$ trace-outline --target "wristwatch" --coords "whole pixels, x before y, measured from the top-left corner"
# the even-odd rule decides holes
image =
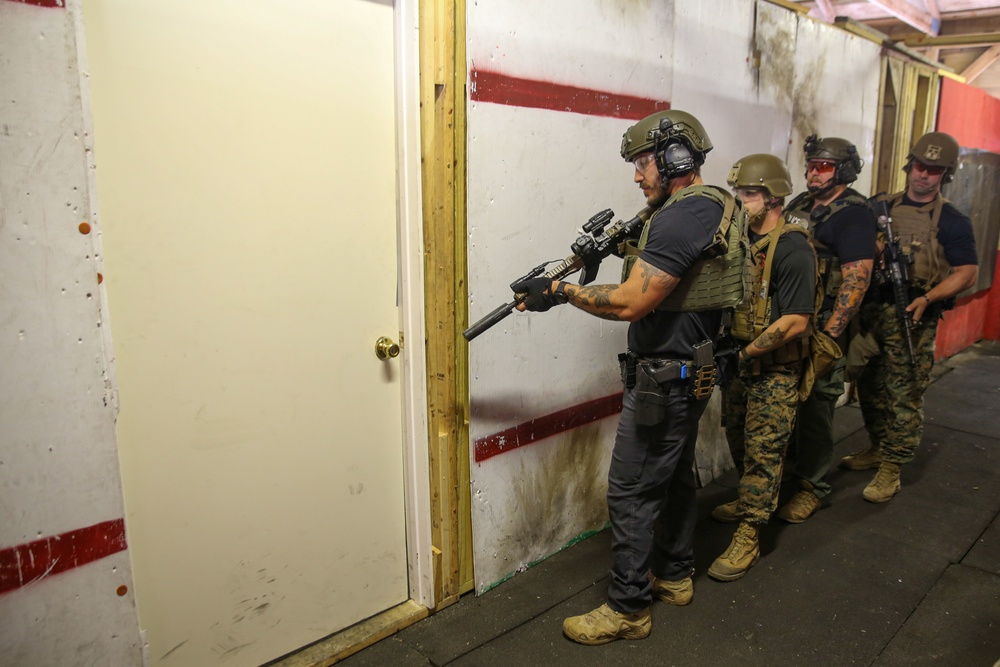
[[[567,303],[569,299],[568,295],[566,295],[565,290],[566,283],[560,280],[552,294],[555,299],[557,303],[562,304]]]

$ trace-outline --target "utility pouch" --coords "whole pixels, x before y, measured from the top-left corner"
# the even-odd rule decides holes
[[[618,355],[622,380],[625,389],[632,389],[636,383],[636,358],[631,354],[625,352]]]
[[[667,415],[667,396],[654,376],[655,369],[649,364],[639,362],[635,367],[635,386],[634,390],[636,401],[636,423],[641,426],[653,426],[663,421]]]
[[[715,385],[716,369],[714,358],[713,345],[711,340],[706,340],[693,346],[693,362],[694,370],[690,385],[690,396],[696,400],[706,400],[711,397]]]

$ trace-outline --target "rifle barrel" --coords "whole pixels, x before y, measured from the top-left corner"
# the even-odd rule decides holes
[[[510,315],[516,307],[520,301],[514,299],[514,301],[501,305],[465,330],[462,335],[467,341],[471,341],[478,336]]]

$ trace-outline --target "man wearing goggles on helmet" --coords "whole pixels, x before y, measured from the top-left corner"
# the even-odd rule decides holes
[[[812,243],[816,251],[824,298],[817,317],[816,325],[837,341],[843,351],[848,347],[847,326],[859,309],[870,281],[875,251],[876,223],[864,196],[848,186],[857,179],[864,164],[855,146],[845,139],[833,137],[821,138],[814,134],[807,138],[805,144],[807,192],[800,194],[786,207],[789,217],[804,221],[810,231]],[[789,447],[791,470],[800,488],[776,515],[787,522],[800,523],[809,518],[821,505],[821,500],[832,490],[826,479],[833,457],[833,414],[838,399],[844,392],[845,362],[842,358],[824,375],[816,379],[809,395],[798,407],[794,434]]]
[[[874,280],[860,317],[862,328],[877,347],[877,355],[864,367],[857,380],[859,401],[870,440],[869,449],[842,459],[840,466],[850,470],[879,469],[862,494],[871,503],[889,502],[901,489],[900,466],[912,460],[923,433],[923,399],[933,366],[937,325],[943,311],[953,306],[955,296],[977,283],[978,260],[972,222],[941,196],[941,185],[950,181],[958,166],[959,144],[947,133],[931,132],[920,137],[909,154],[904,169],[907,174],[907,189],[883,198],[889,208],[893,232],[908,263],[908,298],[912,299],[906,309],[914,322],[910,334],[913,351],[913,360],[896,310],[890,280]]]

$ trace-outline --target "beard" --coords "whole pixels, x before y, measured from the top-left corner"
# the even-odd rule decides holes
[[[814,183],[807,184],[807,189],[809,193],[815,197],[824,195],[828,192],[835,186],[835,182],[831,179],[830,181],[820,184],[812,184]]]

